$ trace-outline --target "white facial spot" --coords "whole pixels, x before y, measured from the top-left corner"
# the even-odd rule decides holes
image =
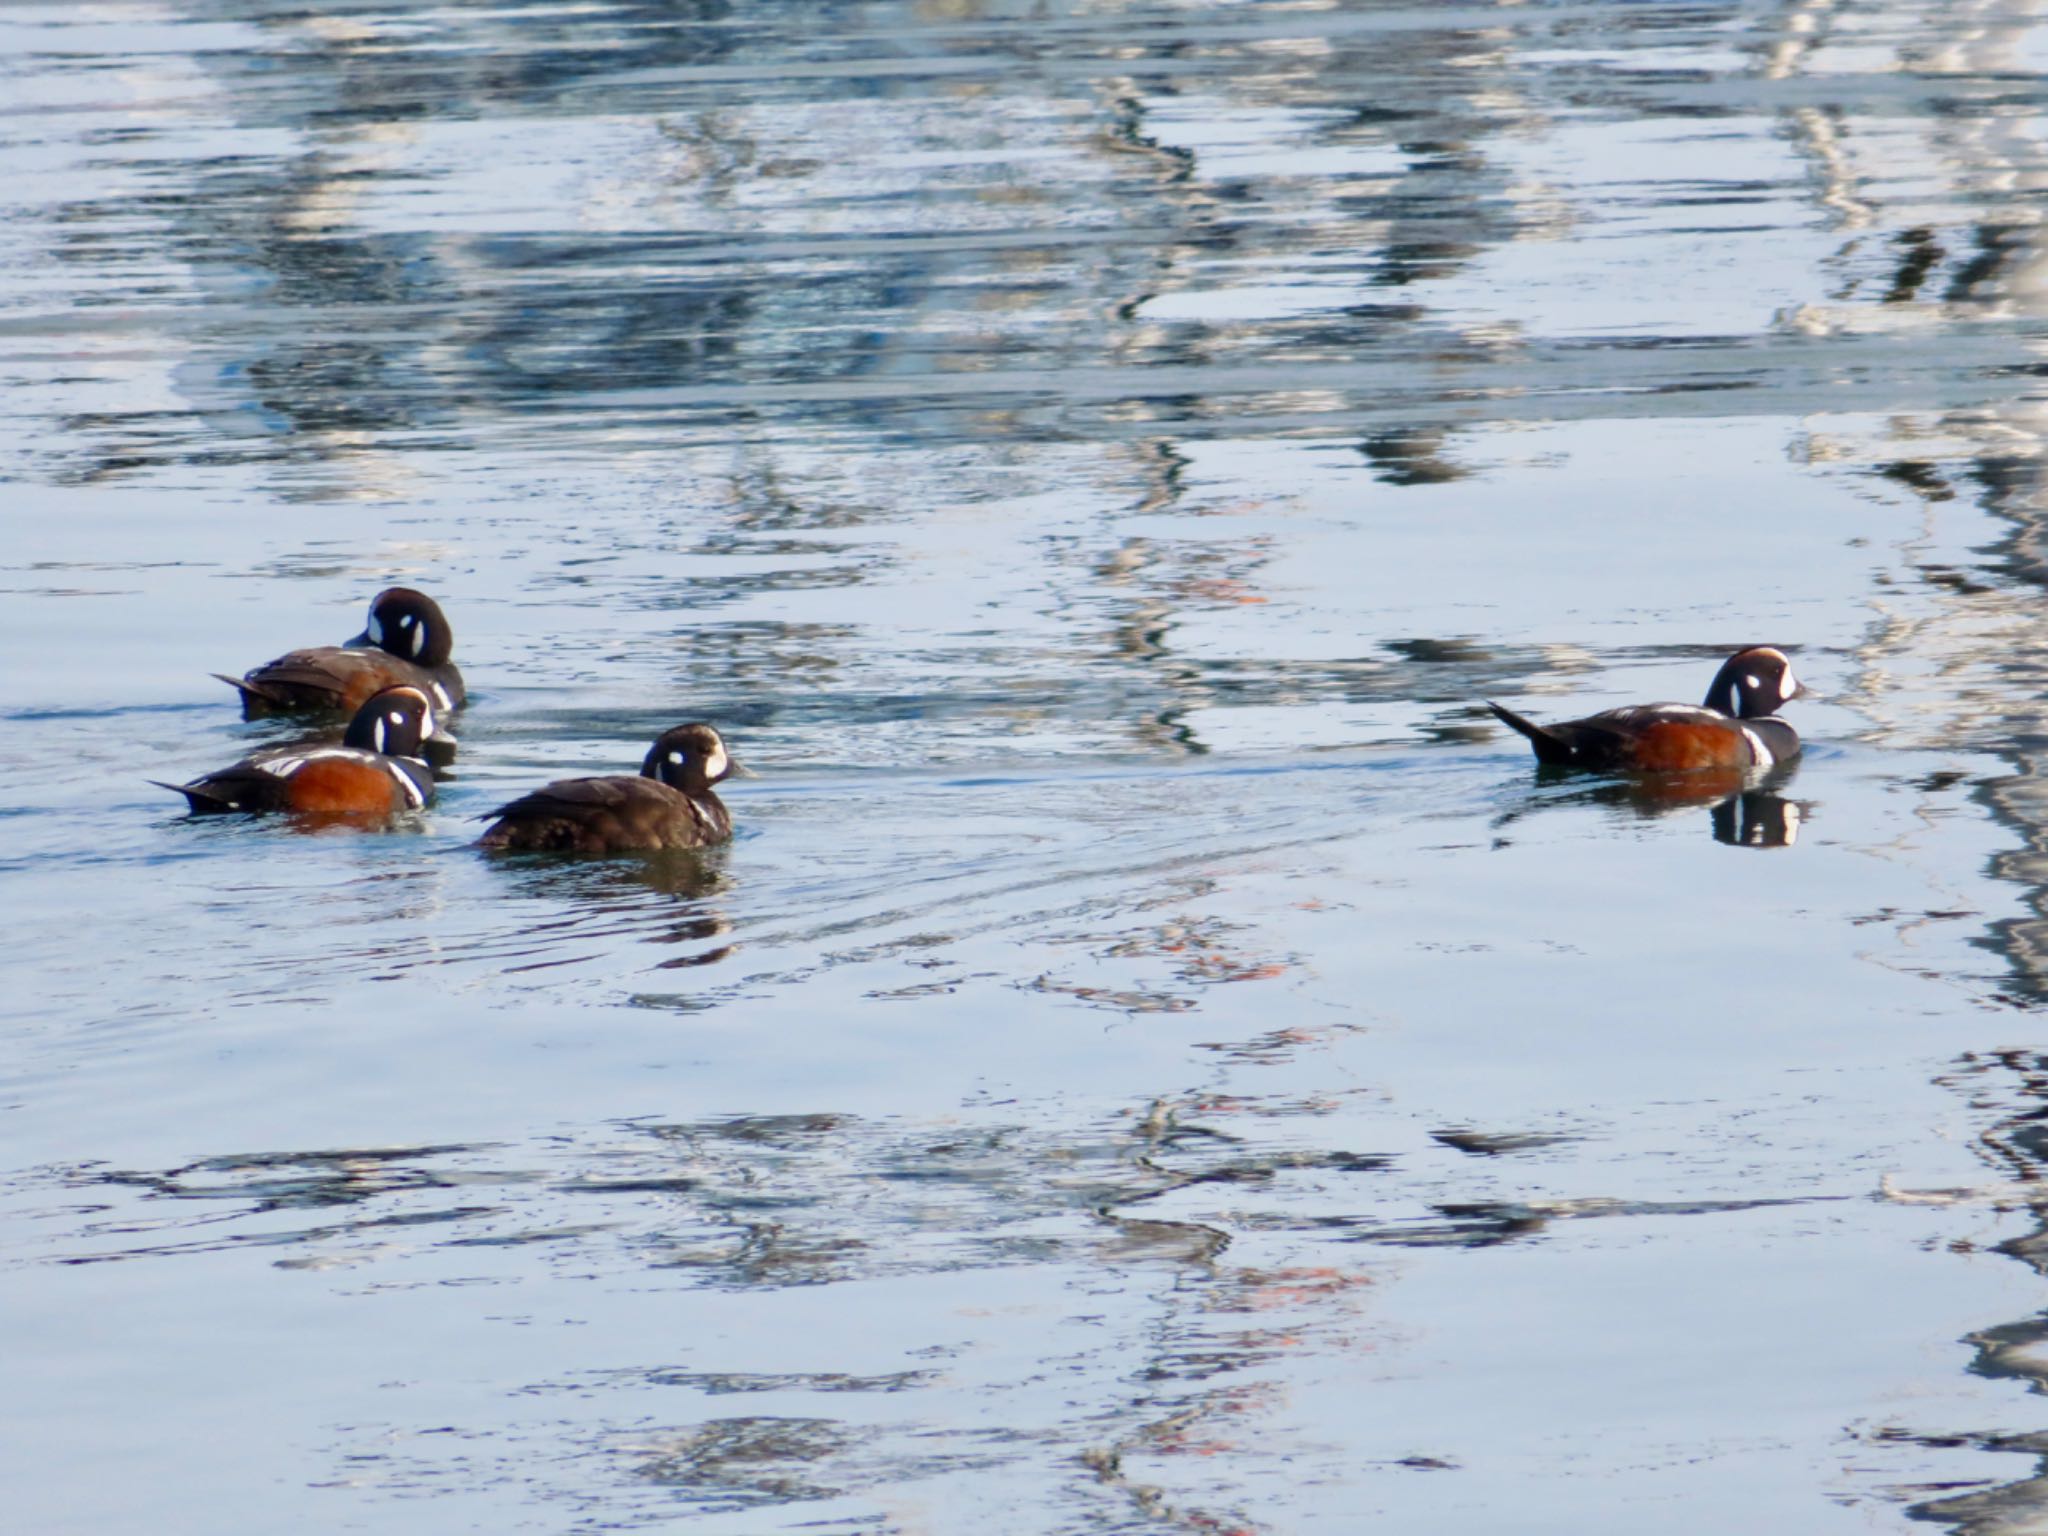
[[[409,645],[411,655],[416,658],[422,653],[427,639],[427,626],[417,621],[409,615],[401,622],[411,630]]]
[[[401,711],[393,710],[387,714],[386,719],[393,725],[400,725],[404,724],[405,716]]]
[[[667,761],[674,765],[681,766],[686,760],[685,754],[679,751],[672,751],[667,754]]]
[[[727,757],[722,748],[715,748],[707,760],[707,777],[711,780],[715,781],[724,774],[727,766]]]
[[[1760,690],[1761,686],[1761,681],[1755,674],[1746,675],[1745,682],[1749,689],[1754,690]]]
[[[1799,686],[1789,664],[1782,673],[1780,700],[1790,700],[1798,690]]]
[[[384,634],[381,620],[373,609],[367,624],[366,632],[373,643],[381,647],[384,640]]]

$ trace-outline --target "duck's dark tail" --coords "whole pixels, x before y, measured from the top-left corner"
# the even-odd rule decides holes
[[[1498,719],[1529,740],[1539,761],[1554,765],[1570,765],[1574,760],[1573,748],[1567,741],[1550,730],[1492,701],[1486,701],[1489,709]]]
[[[224,674],[214,673],[212,676],[236,689],[246,701],[251,701],[268,706],[280,705],[285,702],[281,696],[249,681]]]
[[[234,809],[233,803],[225,797],[208,790],[203,784],[181,785],[155,780],[146,780],[152,785],[185,797],[191,813],[202,813]]]
[[[291,700],[283,692],[225,674],[213,673],[212,676],[236,689],[240,696],[246,718],[254,718],[274,710],[290,708]]]

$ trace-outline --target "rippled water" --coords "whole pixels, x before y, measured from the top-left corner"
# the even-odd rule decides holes
[[[2041,225],[2048,20],[2037,4],[593,4],[10,7],[0,14],[0,662],[7,938],[0,1012],[0,1480],[24,1530],[603,1530],[1436,1531],[2035,1530],[2048,1515],[2042,1004],[2048,993]],[[146,781],[214,768],[290,727],[243,723],[213,673],[355,632],[371,592],[402,579],[445,601],[473,696],[436,810],[384,836],[190,818]],[[1786,645],[1817,694],[1791,711],[1810,747],[1796,774],[1723,805],[1538,774],[1479,701],[1557,711],[1700,693],[1722,654],[1754,640]],[[760,777],[731,786],[738,841],[701,859],[483,861],[474,817],[550,775],[631,769],[659,728],[712,718]]]

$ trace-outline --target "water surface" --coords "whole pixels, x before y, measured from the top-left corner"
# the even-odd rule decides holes
[[[0,1185],[0,1470],[35,1530],[690,1530],[1427,1531],[2024,1530],[2041,1519],[2043,954],[2041,338],[2038,6],[1114,4],[12,7],[0,16],[0,402],[6,917]],[[400,580],[445,600],[473,695],[436,811],[383,836],[192,819],[146,782],[214,768],[285,728],[241,722],[213,673],[356,631],[370,593]],[[1724,806],[1539,775],[1479,701],[1551,712],[1699,694],[1723,654],[1756,640],[1788,646],[1810,684],[1797,773]],[[762,776],[731,787],[739,839],[703,859],[569,863],[476,856],[477,815],[550,775],[630,769],[661,727],[707,717]]]

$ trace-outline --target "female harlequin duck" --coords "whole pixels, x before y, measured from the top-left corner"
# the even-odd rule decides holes
[[[603,853],[694,849],[730,839],[731,816],[711,787],[742,768],[728,756],[719,734],[709,724],[693,723],[670,728],[653,743],[638,777],[608,776],[555,781],[488,814],[497,818],[479,841],[479,847],[504,850]]]
[[[1492,713],[1530,741],[1540,762],[1551,765],[1658,772],[1716,769],[1767,768],[1790,761],[1801,749],[1794,727],[1770,716],[1786,702],[1805,691],[1795,678],[1789,658],[1772,647],[1752,647],[1737,653],[1722,666],[1700,707],[1660,704],[1627,707],[1568,722],[1541,726],[1489,700]]]
[[[405,685],[377,692],[355,713],[341,746],[321,744],[273,748],[181,786],[149,781],[186,796],[193,814],[285,811],[304,815],[380,819],[426,806],[434,797],[434,777],[421,755],[424,741],[434,733],[433,703],[421,689]]]
[[[421,689],[441,712],[458,709],[466,697],[462,677],[450,660],[453,633],[435,601],[414,589],[395,587],[379,593],[372,601],[365,631],[342,645],[295,650],[253,669],[240,679],[214,674],[240,691],[247,719],[275,711],[317,710],[354,711],[380,689],[403,685]]]

